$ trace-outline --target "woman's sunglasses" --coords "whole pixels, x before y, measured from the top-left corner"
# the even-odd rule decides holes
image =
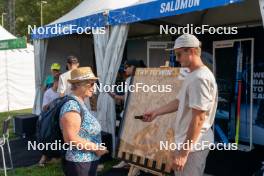
[[[94,87],[94,83],[95,85],[94,81],[93,83],[89,83],[85,84],[86,86],[90,88],[90,87]]]

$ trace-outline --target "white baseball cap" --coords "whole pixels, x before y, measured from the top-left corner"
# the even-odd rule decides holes
[[[180,48],[196,48],[202,46],[199,44],[201,44],[199,40],[198,40],[196,36],[189,34],[184,34],[182,35],[175,40],[175,43],[173,48],[168,50],[174,50]]]

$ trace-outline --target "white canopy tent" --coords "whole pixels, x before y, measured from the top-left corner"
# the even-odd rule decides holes
[[[55,61],[64,64],[67,55],[74,53],[81,58],[81,65],[96,65],[97,73],[102,84],[114,84],[117,71],[120,65],[123,53],[125,41],[131,37],[154,35],[159,35],[160,25],[181,26],[188,24],[192,24],[196,25],[207,24],[212,26],[245,25],[257,25],[261,24],[261,16],[259,10],[258,0],[221,0],[213,2],[209,0],[199,1],[199,0],[187,2],[199,2],[198,6],[188,7],[176,10],[176,6],[173,3],[186,1],[152,0],[154,1],[144,0],[132,0],[126,1],[104,0],[93,1],[91,0],[85,0],[74,9],[62,17],[48,25],[50,27],[60,24],[63,28],[69,25],[76,25],[80,27],[94,27],[111,25],[107,29],[105,35],[94,35],[93,39],[91,35],[79,35],[73,34],[69,35],[57,34],[33,34],[35,49],[35,57],[36,63],[42,63],[37,66],[42,71],[35,74],[39,79],[35,85],[40,85],[48,72],[50,64]],[[114,134],[115,124],[115,113],[113,109],[113,102],[106,94],[102,93],[99,98],[98,105],[98,118],[101,122],[103,131],[109,132]],[[40,112],[41,97],[40,86],[36,95],[35,114]],[[165,3],[166,8],[169,12],[161,13],[161,8]],[[131,55],[136,54],[141,52],[135,52]],[[128,23],[130,28],[128,33]],[[146,61],[146,57],[141,59]]]
[[[23,49],[0,50],[0,97],[1,101],[0,108],[0,112],[4,112],[13,110],[17,110],[31,108],[33,107],[35,91],[35,84],[34,53],[33,46],[27,43],[27,48]],[[0,41],[3,40],[16,39],[16,37],[11,34],[7,31],[0,25]]]
[[[6,40],[10,39],[14,39],[17,37],[14,36],[6,30],[1,26],[0,27],[0,40]]]

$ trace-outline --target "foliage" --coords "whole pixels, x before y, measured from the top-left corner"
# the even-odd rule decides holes
[[[15,0],[15,6],[16,28],[16,36],[23,36],[28,35],[28,25],[32,26],[37,25],[35,26],[40,26],[40,0]],[[79,4],[82,0],[46,0],[47,4],[43,4],[43,21],[44,25],[48,24],[69,12],[71,10]],[[6,6],[5,5],[4,1],[7,1],[5,0],[0,0],[0,14],[1,14],[8,11]],[[5,25],[8,31],[8,22],[9,21],[5,20]]]

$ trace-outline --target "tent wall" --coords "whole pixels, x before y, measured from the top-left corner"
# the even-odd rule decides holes
[[[224,40],[234,39],[243,38],[255,38],[255,43],[256,41],[257,45],[255,45],[255,59],[258,55],[259,58],[261,55],[264,56],[263,52],[261,50],[261,41],[263,41],[264,35],[264,31],[262,26],[259,27],[256,27],[240,28],[237,35],[200,35],[198,36],[201,41],[202,41],[203,49],[204,50],[211,53],[212,55],[212,50],[213,48],[212,43],[213,41]]]
[[[17,110],[31,108],[33,107],[35,92],[34,57],[33,48],[30,44],[27,49],[20,49],[12,50],[0,51],[0,97],[1,101],[0,108],[0,112],[5,112],[9,110]]]
[[[264,113],[260,113],[264,111],[264,75],[264,60],[263,45],[264,31],[262,26],[260,27],[244,28],[239,30],[239,33],[236,35],[223,36],[219,35],[213,35],[201,36],[201,39],[203,43],[203,50],[205,50],[211,53],[212,53],[213,48],[212,42],[215,41],[250,38],[254,38],[254,59],[253,86],[253,143],[256,144],[264,145]],[[245,130],[246,123],[245,122],[241,122],[241,131]],[[260,119],[262,126],[257,124],[255,120]],[[235,58],[231,58],[229,59],[233,59]]]
[[[95,66],[93,50],[93,44],[92,39],[90,35],[69,35],[65,36],[60,37],[47,39],[47,52],[46,57],[44,56],[46,59],[43,63],[45,64],[43,73],[40,74],[44,74],[43,80],[39,80],[41,81],[40,85],[42,86],[38,87],[38,91],[41,91],[41,94],[38,93],[38,96],[36,96],[35,101],[35,105],[33,111],[34,113],[39,114],[40,112],[42,102],[42,98],[41,98],[43,94],[42,90],[40,90],[44,83],[44,81],[47,75],[51,74],[50,68],[51,64],[55,62],[60,63],[62,67],[61,69],[61,73],[64,73],[66,70],[66,62],[67,58],[69,55],[73,55],[78,57],[80,62],[80,66],[91,66],[94,70],[95,72]],[[43,42],[37,47],[43,48],[45,46],[41,46],[44,44]],[[38,62],[42,64],[41,59],[42,58],[35,58],[39,61]],[[40,53],[36,53],[37,55],[45,51],[40,51]]]
[[[47,52],[47,59],[45,69],[45,76],[46,76],[51,73],[50,72],[50,66],[53,62],[57,62],[61,64],[62,68],[62,72],[66,72],[66,60],[69,55],[74,55],[78,57],[80,61],[80,65],[83,66],[90,66],[94,68],[95,69],[94,55],[92,38],[88,35],[72,35],[70,36],[66,36],[55,38],[53,38],[49,39],[48,47]]]
[[[5,54],[4,52],[0,52],[0,80],[1,80],[0,83],[0,98],[1,100],[5,100],[9,99],[7,98],[6,79],[6,72],[5,63],[6,65],[5,60]],[[3,112],[7,111],[8,107],[8,102],[4,102],[6,103],[0,103],[0,111]]]
[[[147,65],[147,42],[150,41],[171,41],[171,37],[170,36],[166,36],[162,38],[159,36],[154,36],[150,37],[145,38],[147,39],[142,38],[136,39],[128,39],[127,42],[127,59],[132,59],[143,60],[146,65]],[[161,58],[160,57],[158,58],[150,58],[150,61],[151,65],[156,65],[161,62],[159,61],[162,59],[164,59],[164,63],[163,61],[162,64],[163,66],[165,63],[165,58]],[[168,53],[164,51],[164,54]],[[169,59],[168,57],[167,59]]]

